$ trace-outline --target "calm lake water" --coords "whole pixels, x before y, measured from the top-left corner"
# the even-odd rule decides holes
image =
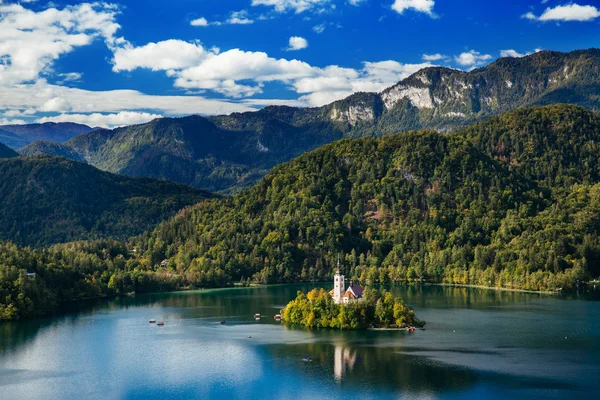
[[[22,322],[0,324],[0,399],[56,399],[285,398],[408,398],[412,399],[517,398],[598,398],[600,391],[600,300],[594,295],[563,297],[442,287],[398,287],[391,290],[403,297],[427,323],[426,330],[411,333],[392,331],[345,332],[325,330],[315,331],[287,327],[273,320],[273,315],[301,290],[309,290],[311,285],[286,285],[282,286],[145,295],[97,302],[66,312],[63,316]],[[164,328],[148,324],[151,318],[166,322]],[[256,313],[265,315],[258,322],[252,317]],[[314,361],[308,363],[301,361],[306,354]],[[226,319],[227,325],[218,325],[221,319]]]

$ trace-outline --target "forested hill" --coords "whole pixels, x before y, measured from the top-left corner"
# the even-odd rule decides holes
[[[14,151],[6,146],[4,144],[0,143],[0,159],[5,158],[9,158],[18,156],[18,154]]]
[[[86,164],[56,157],[42,156],[12,158],[0,161],[0,240],[10,240],[18,244],[39,246],[76,240],[109,237],[124,239],[150,229],[157,223],[167,218],[186,206],[213,196],[207,192],[168,182],[119,176],[100,171]]]
[[[593,183],[600,182],[600,116],[582,107],[561,104],[542,107],[533,107],[516,110],[471,126],[455,134],[460,137],[465,137],[490,156],[506,165],[510,170],[517,171],[546,187],[562,190],[570,188],[573,183]]]
[[[236,192],[255,183],[273,166],[338,139],[376,136],[420,129],[434,129],[441,132],[451,132],[475,122],[516,108],[538,104],[571,103],[585,106],[593,110],[600,110],[600,49],[591,49],[564,53],[544,51],[520,58],[502,58],[486,67],[467,72],[437,67],[423,69],[380,93],[358,93],[322,107],[304,108],[273,106],[254,112],[208,117],[167,118],[136,126],[121,128],[112,131],[98,130],[77,137],[66,143],[79,157],[102,170],[133,176],[142,176],[165,179],[213,191]]]
[[[434,132],[415,132],[372,139],[343,140],[321,148],[275,168],[258,185],[228,201],[199,204],[160,226],[138,244],[152,264],[169,257],[176,270],[187,270],[199,285],[213,285],[245,279],[266,283],[327,278],[336,256],[341,253],[349,275],[361,280],[401,280],[418,278],[440,281],[455,268],[467,268],[475,250],[489,245],[495,233],[510,210],[520,216],[534,215],[549,205],[549,193],[521,175],[512,173],[461,138],[445,136]]]
[[[77,161],[84,161],[83,157],[82,157],[70,147],[59,143],[46,141],[36,141],[18,150],[18,153],[24,156],[29,156],[48,155],[52,156],[63,157]]]

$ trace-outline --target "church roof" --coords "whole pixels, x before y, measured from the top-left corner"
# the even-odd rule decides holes
[[[353,296],[357,298],[362,297],[364,290],[360,285],[354,284],[350,284],[346,292],[346,293],[351,292]]]

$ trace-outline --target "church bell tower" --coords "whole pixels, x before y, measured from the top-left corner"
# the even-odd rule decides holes
[[[341,275],[340,270],[340,266],[339,255],[338,257],[337,268],[334,277],[334,283],[333,298],[336,304],[341,304],[345,290],[344,275]]]

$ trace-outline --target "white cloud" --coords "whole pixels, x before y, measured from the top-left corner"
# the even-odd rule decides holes
[[[505,57],[520,58],[528,55],[532,53],[520,53],[513,49],[508,49],[506,50],[501,50],[500,53],[501,57]]]
[[[209,24],[206,18],[202,17],[195,19],[190,22],[190,25],[200,27],[205,27],[209,25]]]
[[[198,65],[178,71],[175,86],[188,89],[209,89],[233,97],[244,97],[253,95],[262,91],[263,82],[281,81],[285,82],[313,74],[313,68],[306,63],[296,60],[275,59],[262,52],[246,52],[238,49],[234,49],[219,54],[211,53]],[[240,82],[253,81],[248,83],[237,83]]]
[[[129,47],[115,51],[114,71],[130,71],[140,68],[165,71],[168,75],[174,78],[174,86],[190,91],[209,90],[231,98],[247,98],[262,92],[265,85],[271,82],[280,82],[302,96],[299,100],[309,105],[322,105],[328,100],[335,100],[358,91],[377,91],[382,90],[421,68],[432,64],[403,64],[393,61],[387,61],[375,63],[365,62],[362,69],[344,68],[338,66],[314,67],[304,61],[272,58],[265,52],[252,52],[234,49],[223,52],[213,49],[206,50],[201,44],[173,40],[146,45],[138,48]],[[302,38],[292,38],[289,48],[302,49],[307,45]]]
[[[438,53],[436,54],[424,54],[422,55],[422,59],[425,61],[437,61],[447,59],[448,57],[444,55]]]
[[[531,52],[521,53],[513,49],[501,50],[500,53],[501,57],[508,57],[519,58],[527,56],[538,52],[543,50],[538,48]]]
[[[199,96],[165,96],[149,95],[133,90],[92,91],[49,84],[45,80],[40,80],[34,84],[19,85],[0,91],[0,110],[0,114],[7,116],[29,116],[38,112],[68,112],[81,114],[98,113],[118,113],[122,111],[138,111],[157,113],[165,115],[211,114],[225,114],[255,110],[251,102],[239,103],[225,100],[209,99]]]
[[[296,36],[294,36],[289,38],[289,44],[287,50],[290,51],[295,51],[305,49],[308,47],[308,42],[305,38]]]
[[[469,50],[471,51],[461,53],[460,55],[455,57],[455,60],[459,65],[467,67],[473,67],[481,65],[490,60],[492,56],[488,54],[482,54],[474,50]]]
[[[524,14],[522,18],[544,22],[551,21],[591,21],[599,17],[600,17],[600,11],[597,7],[589,5],[580,5],[573,3],[570,4],[562,5],[552,8],[548,8],[539,16],[537,16],[531,12]]]
[[[413,10],[413,11],[425,13],[433,17],[434,16],[433,9],[435,4],[435,0],[395,0],[391,8],[400,14],[403,14],[407,10]]]
[[[326,28],[326,25],[324,24],[320,24],[318,25],[317,25],[312,28],[315,33],[320,34],[324,32]]]
[[[299,13],[316,8],[323,7],[331,1],[329,0],[252,0],[251,6],[268,6],[273,7],[276,12],[281,12],[294,11],[295,13]]]
[[[37,123],[54,122],[73,122],[87,125],[93,127],[97,127],[112,128],[148,122],[155,119],[164,117],[162,115],[146,113],[144,112],[120,112],[115,114],[103,114],[99,113],[85,114],[62,114],[50,117],[43,117],[36,120]]]
[[[0,71],[0,85],[5,86],[34,81],[42,74],[50,72],[54,61],[78,47],[89,45],[96,38],[103,38],[110,47],[122,42],[115,35],[120,26],[114,21],[118,10],[116,6],[105,3],[84,3],[74,6],[68,6],[61,10],[51,8],[38,12],[29,10],[18,4],[5,4],[0,1]]]
[[[246,10],[241,10],[243,11],[232,12],[230,16],[226,21],[225,23],[227,24],[242,25],[252,24],[255,22],[254,21],[248,18],[248,14]]]
[[[354,6],[358,6],[368,0],[348,0],[348,2],[349,4]]]
[[[207,53],[203,46],[199,42],[191,43],[179,40],[167,40],[156,43],[149,43],[140,47],[135,47],[128,43],[125,46],[115,49],[113,60],[113,71],[117,72],[122,71],[131,71],[138,68],[146,68],[155,71],[164,70],[166,71],[187,68],[198,64],[206,57]]]

